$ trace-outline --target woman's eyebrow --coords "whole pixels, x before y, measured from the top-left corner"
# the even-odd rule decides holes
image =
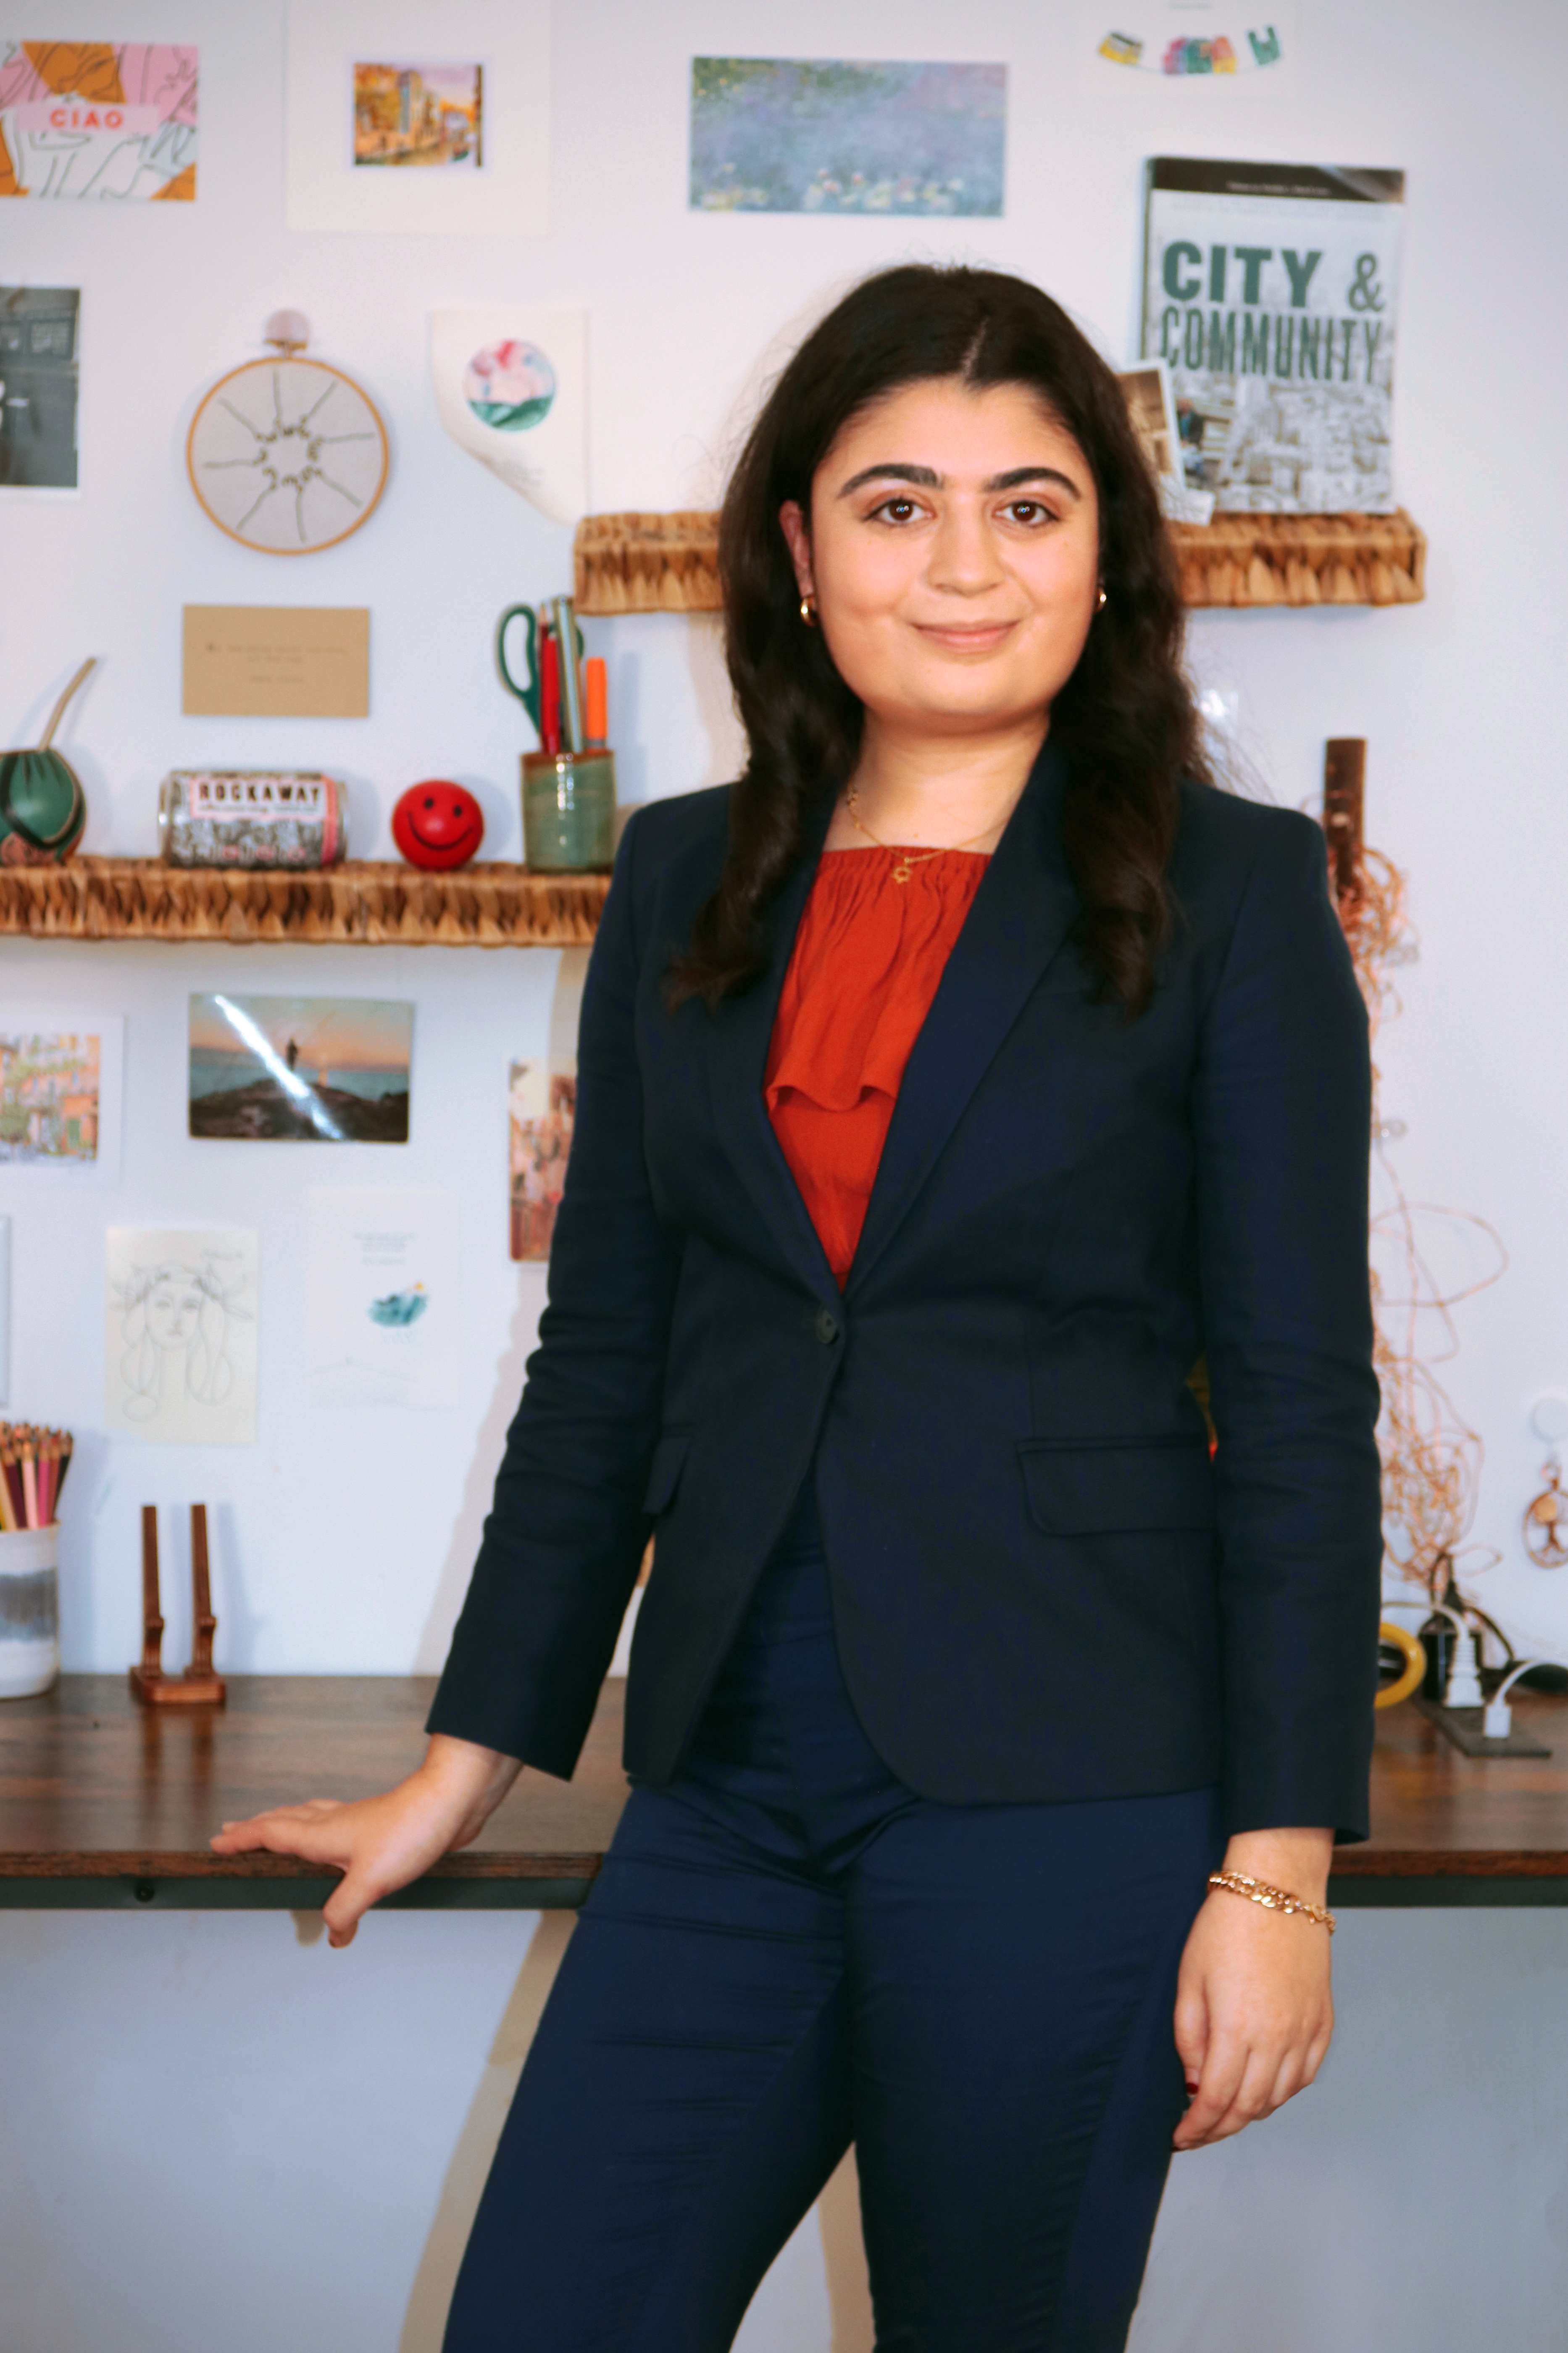
[[[843,486],[838,496],[847,497],[873,480],[898,480],[926,488],[941,488],[942,479],[935,470],[926,467],[895,462],[876,464],[862,470]]]
[[[846,498],[875,480],[896,480],[924,488],[940,489],[944,486],[943,478],[931,468],[898,462],[872,465],[850,479],[837,495]],[[985,480],[981,487],[986,494],[1007,491],[1029,482],[1050,482],[1077,501],[1082,495],[1079,486],[1059,470],[1046,465],[1030,465],[1011,470]]]
[[[1059,470],[1047,466],[1026,466],[1009,470],[988,480],[982,487],[988,492],[996,492],[1019,487],[1027,482],[1050,482],[1076,500],[1082,496],[1079,486]]]

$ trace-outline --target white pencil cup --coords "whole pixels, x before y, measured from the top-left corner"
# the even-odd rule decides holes
[[[51,1688],[59,1672],[58,1574],[58,1523],[39,1529],[0,1534],[0,1700],[38,1694]]]

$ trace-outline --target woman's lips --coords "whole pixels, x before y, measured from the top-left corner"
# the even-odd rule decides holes
[[[1017,624],[1009,620],[989,624],[968,625],[962,627],[915,624],[918,633],[931,642],[959,652],[985,653],[995,649],[1010,634]]]

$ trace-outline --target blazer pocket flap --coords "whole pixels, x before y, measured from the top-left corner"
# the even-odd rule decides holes
[[[656,1516],[668,1508],[673,1498],[693,1433],[689,1429],[670,1429],[662,1432],[655,1447],[642,1507],[643,1514]]]
[[[1210,1529],[1215,1524],[1214,1479],[1208,1452],[1197,1446],[1133,1444],[1081,1448],[1054,1446],[1019,1449],[1032,1518],[1047,1533],[1066,1535],[1103,1532]]]

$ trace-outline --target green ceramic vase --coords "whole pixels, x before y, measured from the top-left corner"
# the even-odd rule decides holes
[[[85,828],[88,807],[79,779],[61,754],[51,749],[34,748],[0,753],[0,864],[33,864],[65,860],[76,848]]]

